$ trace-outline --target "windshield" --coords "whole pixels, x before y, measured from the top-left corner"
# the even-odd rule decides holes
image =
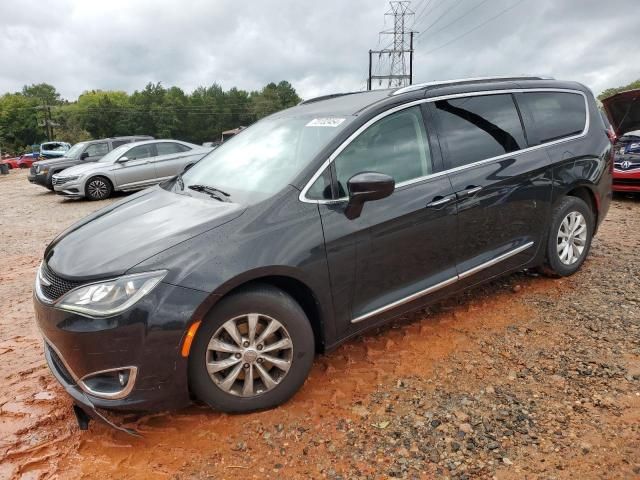
[[[125,144],[118,147],[113,150],[102,157],[98,162],[103,163],[113,163],[121,156],[132,147],[132,144],[128,143],[130,144]]]
[[[79,153],[83,150],[87,143],[88,142],[81,142],[74,145],[65,153],[65,157],[72,158],[79,156]]]
[[[322,118],[305,116],[303,117],[269,117],[258,122],[239,133],[203,158],[183,175],[184,188],[194,185],[204,185],[211,186],[229,193],[231,200],[236,202],[251,201],[258,201],[280,190],[294,179],[309,163],[318,152],[348,124],[351,118],[326,117]]]

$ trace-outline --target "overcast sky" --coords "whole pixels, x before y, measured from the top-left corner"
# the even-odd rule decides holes
[[[150,81],[179,86],[187,91],[201,85],[220,84],[225,88],[257,89],[271,81],[289,80],[304,98],[320,94],[361,89],[366,83],[368,50],[385,47],[392,37],[384,35],[379,43],[378,31],[393,27],[390,18],[383,15],[390,9],[387,1],[377,0],[120,0],[0,0],[0,93],[20,90],[24,84],[46,82],[55,85],[66,99],[74,99],[83,91],[93,89],[117,89],[132,92]],[[640,29],[638,25],[638,0],[413,0],[411,6],[417,13],[414,29],[421,33],[416,40],[415,81],[505,74],[532,73],[585,82],[596,94],[606,88],[625,84],[640,77]],[[489,20],[512,6],[506,13]]]

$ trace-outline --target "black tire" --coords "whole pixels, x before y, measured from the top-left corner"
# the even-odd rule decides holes
[[[315,351],[314,335],[306,314],[297,302],[284,291],[268,285],[257,285],[225,298],[209,313],[198,331],[189,355],[189,382],[191,390],[197,398],[215,409],[231,413],[247,412],[272,408],[285,402],[293,396],[303,384],[312,365]],[[293,347],[288,351],[290,366],[288,370],[272,389],[261,392],[257,389],[255,394],[246,397],[226,391],[215,383],[207,369],[207,362],[212,354],[208,350],[209,343],[215,334],[219,333],[225,323],[252,313],[257,313],[276,320],[282,325]],[[251,364],[251,372],[256,372],[256,381],[259,386],[262,381],[256,365]],[[241,375],[246,376],[244,369],[247,365],[244,357],[237,362],[242,366]],[[276,367],[263,363],[261,365],[270,368],[269,373],[280,372]],[[233,388],[237,388],[246,381],[237,378]],[[222,376],[227,377],[229,371],[223,371]],[[243,340],[248,338],[242,333]],[[228,354],[229,359],[233,354]]]
[[[22,163],[24,164],[20,164],[19,167],[20,169],[24,169],[28,168],[26,164]]]
[[[543,267],[542,272],[551,277],[563,277],[572,275],[579,270],[589,252],[595,225],[594,215],[590,207],[581,198],[570,196],[561,198],[554,207],[551,216],[550,228],[548,236],[546,251],[546,259]],[[586,228],[586,234],[584,240],[583,250],[579,254],[573,249],[571,254],[574,258],[570,259],[568,258],[562,259],[561,254],[564,249],[560,247],[563,241],[560,237],[560,229],[562,224],[568,217],[571,213],[581,215],[585,222]]]
[[[108,198],[111,194],[113,190],[113,186],[108,178],[101,176],[96,176],[91,178],[86,182],[85,187],[85,195],[88,199],[93,200],[102,200]]]

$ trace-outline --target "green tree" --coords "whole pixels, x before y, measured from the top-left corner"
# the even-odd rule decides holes
[[[44,139],[44,134],[42,129],[38,125],[38,101],[33,98],[29,98],[19,93],[13,94],[6,94],[0,97],[0,141],[2,144],[2,150],[14,153],[21,153],[30,146],[37,143]]]
[[[107,137],[111,136],[127,134],[131,125],[129,121],[129,97],[125,92],[119,91],[102,91],[98,90],[83,93],[78,99],[75,105],[76,109],[69,109],[69,116],[76,116],[76,122],[80,128],[87,131],[95,138]]]
[[[610,88],[603,91],[599,96],[598,94],[598,98],[601,102],[604,99],[624,91],[636,89],[640,89],[640,78],[626,85],[618,87]]]
[[[28,86],[24,86],[22,90],[22,95],[28,98],[38,99],[40,104],[57,105],[61,104],[61,97],[54,86],[44,83],[34,84]]]
[[[219,140],[222,132],[240,126],[246,126],[267,115],[295,105],[301,100],[289,82],[282,81],[277,84],[271,82],[259,91],[249,92],[235,88],[226,91],[218,84],[196,88],[190,95],[177,87],[166,88],[160,83],[148,83],[144,88],[129,95],[125,92],[96,90],[83,92],[76,101],[69,102],[64,100],[53,86],[46,84],[37,84],[26,86],[18,93],[6,94],[0,98],[0,146],[4,149],[22,149],[29,145],[41,142],[46,136],[44,128],[37,126],[44,120],[45,108],[47,117],[50,109],[55,128],[56,138],[74,143],[91,138],[99,138],[120,135],[146,134],[161,138],[177,138],[197,143]]]

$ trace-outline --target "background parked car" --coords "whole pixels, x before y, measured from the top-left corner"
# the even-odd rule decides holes
[[[33,163],[38,160],[39,156],[33,154],[24,154],[19,156],[6,158],[1,161],[0,164],[7,164],[9,167],[9,169],[30,168]]]
[[[152,140],[123,145],[109,153],[97,162],[75,166],[53,176],[53,183],[56,193],[69,197],[81,198],[85,197],[96,200],[109,197],[113,191],[130,191],[142,189],[171,178],[182,172],[186,167],[194,164],[213,149],[177,140]]]
[[[39,153],[41,158],[59,158],[64,156],[67,151],[71,148],[71,144],[64,142],[55,141],[53,142],[47,142],[40,145]]]
[[[611,122],[612,127],[616,134],[614,170],[613,175],[613,190],[620,192],[640,192],[640,89],[622,92],[602,100],[603,105]]]
[[[69,167],[73,166],[97,161],[109,152],[124,144],[143,140],[154,139],[150,136],[126,136],[124,137],[115,137],[78,143],[68,150],[63,157],[54,159],[47,159],[36,162],[32,165],[28,178],[31,183],[36,183],[53,191],[53,186],[52,179],[53,175]]]
[[[0,164],[7,164],[9,169],[14,169],[19,168],[19,163],[18,163],[21,157],[11,157],[3,158],[0,162]]]

